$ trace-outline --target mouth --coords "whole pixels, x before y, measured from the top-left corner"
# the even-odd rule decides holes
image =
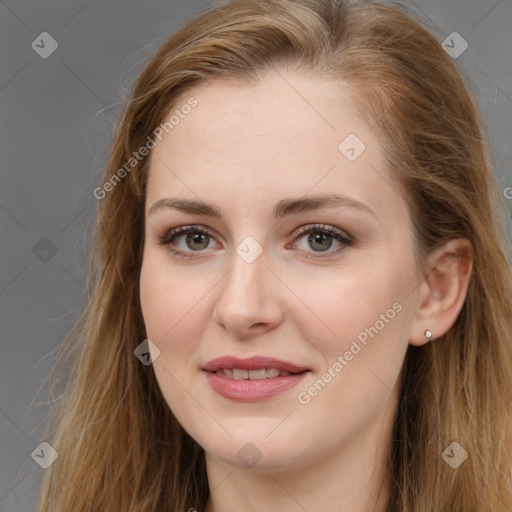
[[[230,379],[237,380],[261,380],[289,376],[293,374],[303,373],[305,372],[291,372],[277,368],[269,368],[253,369],[249,370],[240,368],[220,368],[213,372],[218,375],[222,375]]]
[[[311,370],[305,367],[296,365],[292,363],[267,357],[254,357],[247,359],[239,359],[228,355],[211,361],[201,368],[206,375],[209,384],[215,392],[225,398],[237,401],[252,402],[266,400],[296,386]]]

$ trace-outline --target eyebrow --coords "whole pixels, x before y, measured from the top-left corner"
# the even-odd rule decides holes
[[[333,194],[328,195],[314,196],[299,198],[291,198],[278,201],[273,208],[273,216],[277,219],[296,213],[317,210],[317,209],[339,207],[350,207],[369,214],[377,218],[375,212],[367,205],[355,199],[343,195]],[[214,217],[224,222],[223,216],[221,210],[215,205],[201,201],[182,198],[174,198],[170,197],[160,199],[153,203],[148,212],[149,216],[156,211],[165,208],[172,208],[185,213],[202,215]]]

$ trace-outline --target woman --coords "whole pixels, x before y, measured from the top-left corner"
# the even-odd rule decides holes
[[[161,46],[137,81],[114,140],[103,183],[94,192],[99,201],[98,228],[90,264],[90,303],[67,341],[78,349],[74,371],[48,435],[59,456],[46,472],[40,510],[198,511],[259,510],[441,511],[510,510],[511,434],[510,430],[512,286],[502,229],[490,206],[497,189],[487,154],[483,123],[450,56],[418,22],[400,10],[375,3],[322,0],[235,0],[194,19]]]

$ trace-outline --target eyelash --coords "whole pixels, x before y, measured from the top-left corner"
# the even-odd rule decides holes
[[[294,241],[304,235],[311,233],[323,233],[331,236],[343,245],[335,250],[319,251],[312,251],[319,256],[306,256],[306,258],[315,259],[328,257],[338,253],[354,245],[355,241],[350,237],[341,231],[325,224],[318,224],[302,226],[294,232]],[[193,258],[197,256],[195,253],[199,253],[203,251],[182,251],[171,248],[170,245],[176,237],[186,234],[195,233],[199,233],[211,236],[210,231],[199,225],[187,225],[174,228],[159,236],[157,240],[160,245],[167,245],[172,254],[184,258]],[[320,255],[323,253],[327,254],[327,256]]]

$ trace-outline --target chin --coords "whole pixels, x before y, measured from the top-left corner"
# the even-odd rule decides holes
[[[238,446],[232,451],[219,447],[215,447],[207,450],[210,455],[230,466],[240,469],[248,470],[258,472],[268,471],[273,472],[285,470],[291,470],[300,466],[300,457],[297,457],[297,453],[287,453],[283,450],[278,451],[265,449],[261,450],[255,445],[251,443],[247,443],[240,448]]]
[[[211,433],[205,433],[201,438],[195,437],[196,441],[202,446],[209,455],[239,469],[249,469],[255,471],[272,471],[289,470],[304,464],[307,458],[307,448],[300,439],[304,440],[305,435],[292,435],[289,430],[283,429],[280,436],[276,431],[266,430],[264,434],[259,429],[252,430],[245,428],[231,431],[233,438],[227,434],[221,438],[213,439]],[[276,424],[274,421],[274,430]]]

